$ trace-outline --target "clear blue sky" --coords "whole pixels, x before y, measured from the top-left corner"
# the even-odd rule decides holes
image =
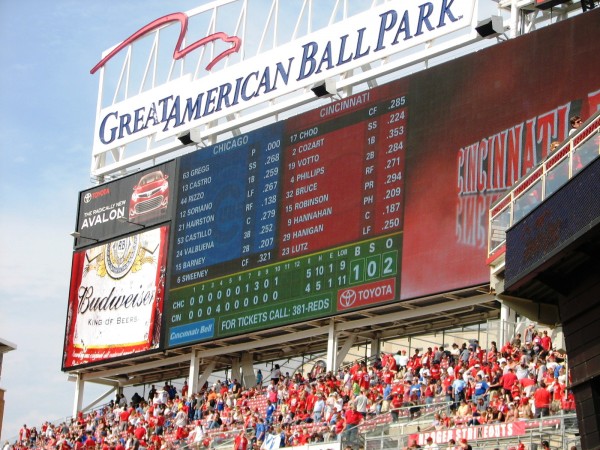
[[[73,241],[69,234],[75,227],[78,192],[90,187],[91,148],[98,88],[98,74],[90,76],[90,70],[100,59],[103,51],[117,44],[144,25],[168,13],[189,10],[208,2],[199,0],[134,1],[1,0],[0,8],[0,185],[0,337],[17,345],[18,349],[5,355],[0,380],[6,399],[2,436],[4,440],[15,436],[22,425],[38,426],[46,419],[54,420],[71,415],[74,399],[74,386],[60,370]],[[92,400],[107,388],[91,389],[86,385],[86,400]]]
[[[0,387],[7,390],[2,439],[14,438],[23,424],[39,426],[45,419],[56,420],[71,415],[74,399],[74,386],[60,370],[71,263],[72,239],[69,234],[75,227],[78,192],[91,186],[90,177],[91,151],[98,87],[98,74],[90,75],[90,69],[100,60],[102,51],[116,45],[144,25],[168,13],[189,10],[209,2],[200,0],[88,1],[62,0],[1,0],[0,6],[0,169],[0,337],[17,345],[18,349],[5,355],[0,381]],[[88,402],[107,389],[86,386],[85,398]]]

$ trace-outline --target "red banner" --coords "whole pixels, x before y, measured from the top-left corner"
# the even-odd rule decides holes
[[[510,423],[501,423],[478,426],[467,427],[447,429],[427,433],[415,434],[410,436],[410,440],[416,440],[419,445],[425,445],[428,437],[432,437],[433,441],[438,444],[445,444],[452,438],[457,442],[462,439],[467,439],[467,441],[506,438],[524,435],[526,426],[525,422],[512,422]]]

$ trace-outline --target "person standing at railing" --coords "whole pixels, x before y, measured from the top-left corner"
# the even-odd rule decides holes
[[[577,130],[581,125],[583,121],[582,120],[580,116],[576,115],[570,118],[569,123],[570,121],[570,125],[569,136],[570,136],[577,132]]]
[[[348,408],[346,412],[344,417],[345,421],[345,431],[344,429],[345,437],[349,443],[353,443],[357,441],[358,435],[358,427],[364,419],[364,417],[361,413],[357,411],[356,404],[355,406],[353,402]]]

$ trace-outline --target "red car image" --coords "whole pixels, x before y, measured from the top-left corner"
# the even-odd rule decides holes
[[[138,184],[133,187],[133,193],[130,201],[129,210],[129,219],[132,220],[147,214],[152,213],[153,216],[165,213],[168,205],[169,192],[168,175],[164,175],[161,170],[156,170],[145,175],[139,180]]]

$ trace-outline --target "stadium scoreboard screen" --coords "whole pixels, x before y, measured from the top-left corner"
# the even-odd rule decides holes
[[[600,108],[600,86],[595,68],[599,14],[588,13],[507,42],[424,70],[245,134],[241,134],[159,165],[80,192],[73,258],[62,370],[246,333],[422,297],[428,297],[488,284],[488,210],[509,188],[548,155],[551,142],[567,140],[569,116],[589,117]],[[513,71],[498,73],[496,61],[510,62],[511,67],[527,67],[527,75],[516,85]],[[147,292],[155,292],[152,307],[144,302],[132,303],[129,298],[147,298]],[[562,82],[577,71],[577,83]],[[550,71],[555,75],[544,84],[538,83]],[[589,43],[573,52],[573,42]]]
[[[384,87],[358,94],[295,117],[230,139],[182,157],[179,166],[179,182],[172,249],[170,290],[166,304],[166,347],[177,346],[331,315],[398,299],[404,204],[404,171],[409,101],[406,93]]]

